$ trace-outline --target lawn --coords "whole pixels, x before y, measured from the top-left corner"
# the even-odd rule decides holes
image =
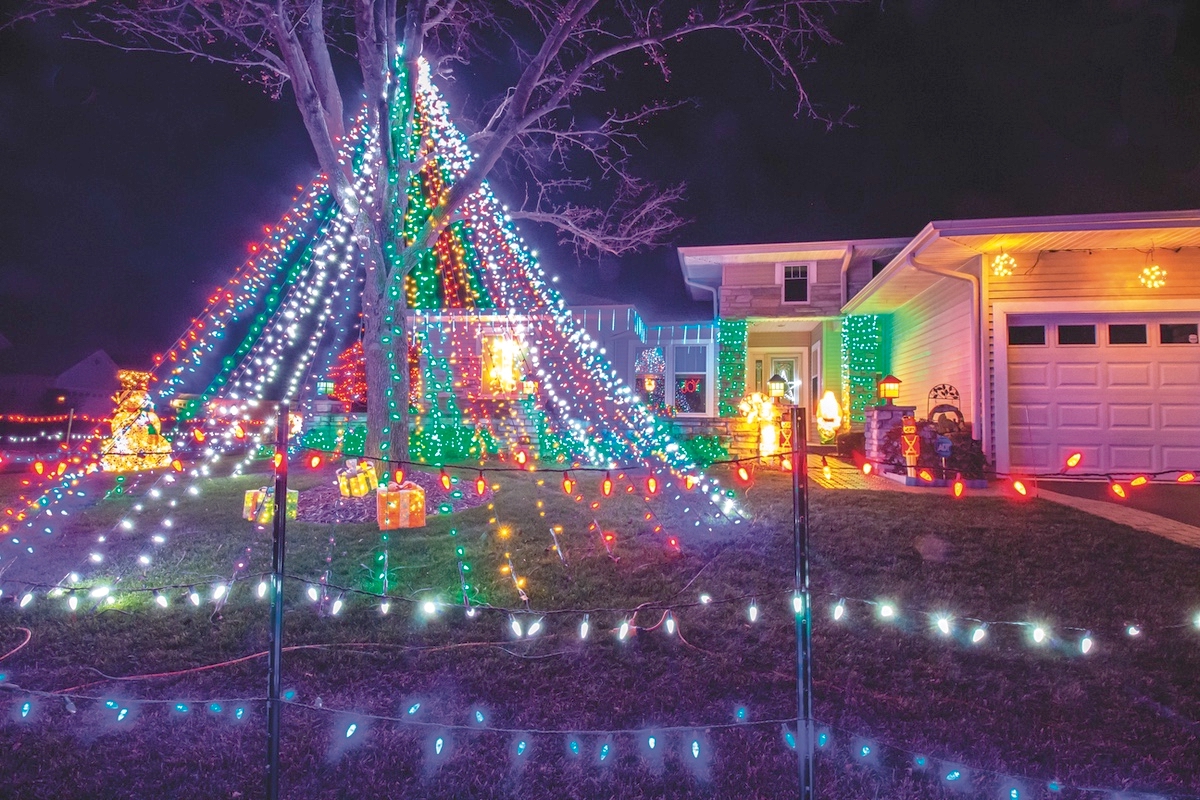
[[[290,693],[283,746],[285,796],[300,798],[383,797],[779,797],[795,793],[796,762],[780,721],[795,716],[791,506],[786,475],[760,473],[744,500],[750,523],[696,527],[698,498],[669,489],[646,502],[640,492],[601,499],[596,476],[581,476],[581,503],[562,493],[556,474],[505,473],[489,503],[383,539],[374,524],[289,523],[286,644],[284,685]],[[1027,776],[1019,797],[1111,797],[1079,786],[1200,795],[1200,632],[1190,622],[1200,608],[1200,552],[1050,503],[812,489],[815,711],[823,735],[817,774],[821,798],[999,797],[1005,776]],[[264,477],[205,479],[199,496],[169,492],[137,516],[145,486],[74,515],[63,537],[2,576],[53,583],[94,549],[97,532],[109,532],[105,562],[83,580],[114,587],[114,603],[81,595],[77,612],[43,591],[22,610],[8,590],[0,601],[0,656],[32,633],[29,644],[1,663],[0,768],[6,797],[256,797],[264,791],[266,658],[197,669],[265,651],[268,607],[255,590],[270,561],[270,534],[239,519],[242,493]],[[513,610],[523,606],[505,566],[510,555],[536,615],[517,614],[524,631],[539,617],[543,628],[533,639],[514,639],[507,612],[484,608],[468,619],[459,604],[458,548],[462,548],[478,603]],[[378,573],[385,548],[391,573],[391,612],[380,614]],[[594,516],[616,535],[612,556],[588,525]],[[928,611],[955,614],[950,636],[940,635]],[[306,490],[331,476],[296,470],[293,483]],[[329,600],[316,604],[307,597],[328,569]],[[969,617],[992,622],[983,641],[972,645]],[[681,543],[677,552],[645,517],[648,509]],[[551,524],[561,524],[566,567],[551,546]],[[148,538],[168,512],[173,524],[163,545]],[[238,577],[223,605],[211,602],[213,585],[227,582]],[[164,609],[136,587],[166,587]],[[1078,650],[1085,628],[1097,644],[1086,657]],[[1033,626],[1006,622],[1043,624],[1047,641],[1032,642]],[[132,532],[115,526],[128,515],[138,520]],[[185,600],[192,586],[202,595],[200,608]],[[117,682],[110,677],[148,674],[162,676]],[[441,604],[432,616],[420,609],[427,599]],[[880,618],[882,603],[894,604],[894,618]],[[1052,780],[1067,788],[1052,795],[1043,789]],[[678,631],[667,633],[667,606]],[[579,639],[585,612],[590,636]]]

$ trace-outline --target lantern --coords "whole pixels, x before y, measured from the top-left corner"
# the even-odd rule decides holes
[[[777,373],[767,380],[769,395],[772,399],[784,397],[787,394],[788,384],[787,380]]]
[[[316,382],[316,393],[318,397],[327,397],[333,394],[335,387],[335,382],[328,379],[321,379]]]
[[[879,397],[883,400],[885,405],[892,405],[892,401],[899,397],[899,388],[902,381],[894,376],[890,374],[879,381],[878,387]]]

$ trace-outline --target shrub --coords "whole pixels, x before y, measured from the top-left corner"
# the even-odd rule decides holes
[[[952,441],[951,455],[945,460],[948,478],[960,473],[964,479],[980,479],[984,477],[986,459],[980,442],[972,438],[969,426],[966,430],[944,434]],[[920,438],[920,453],[916,466],[941,470],[941,459],[936,455],[935,446],[938,435],[936,425],[928,420],[921,420],[916,423],[917,433]],[[895,424],[885,435],[882,447],[882,459],[891,473],[902,473],[905,469],[905,462],[902,453],[901,440],[902,430],[900,424]]]

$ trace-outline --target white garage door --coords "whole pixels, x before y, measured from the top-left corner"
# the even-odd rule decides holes
[[[1056,472],[1073,451],[1084,454],[1080,471],[1143,472],[1195,469],[1200,465],[1200,344],[1197,340],[1200,314],[1008,315],[1008,355],[1010,460],[1013,471]]]

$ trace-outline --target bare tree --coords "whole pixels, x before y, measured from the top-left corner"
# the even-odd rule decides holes
[[[406,360],[404,316],[389,300],[423,250],[430,248],[461,206],[502,162],[535,188],[512,216],[554,226],[563,240],[584,253],[617,255],[664,243],[683,221],[674,210],[684,187],[655,185],[636,174],[632,152],[639,143],[638,125],[673,106],[664,100],[633,109],[614,109],[598,121],[582,122],[575,111],[583,101],[592,101],[630,69],[650,69],[670,78],[672,48],[686,38],[708,33],[734,36],[794,98],[797,112],[829,124],[813,108],[799,75],[814,42],[834,42],[821,16],[845,0],[385,0],[27,0],[8,23],[50,15],[64,15],[74,23],[70,36],[127,50],[178,54],[233,66],[276,96],[289,84],[320,165],[341,208],[352,219],[366,252],[367,274],[362,302],[368,387],[368,454],[381,456],[381,431],[389,428],[387,454],[402,459],[407,452],[407,403],[397,403],[400,419],[389,419],[386,393],[389,357]],[[515,80],[488,105],[467,142],[477,156],[411,242],[387,242],[387,220],[402,212],[406,194],[368,188],[356,193],[350,167],[337,161],[338,141],[347,133],[342,88],[333,67],[334,53],[357,60],[372,126],[383,136],[381,154],[392,153],[388,125],[377,125],[398,88],[414,97],[420,59],[428,61],[435,75],[449,75],[453,69],[485,54],[512,64]],[[373,172],[378,188],[394,177],[402,187],[420,162],[382,155]],[[397,87],[388,70],[401,57],[408,87]],[[399,398],[407,398],[407,370],[400,370]],[[607,194],[584,176],[603,175]],[[384,259],[385,243],[398,251],[398,259]],[[383,336],[386,318],[395,319],[392,335]],[[401,129],[412,131],[411,110]],[[571,169],[583,160],[591,169]]]

